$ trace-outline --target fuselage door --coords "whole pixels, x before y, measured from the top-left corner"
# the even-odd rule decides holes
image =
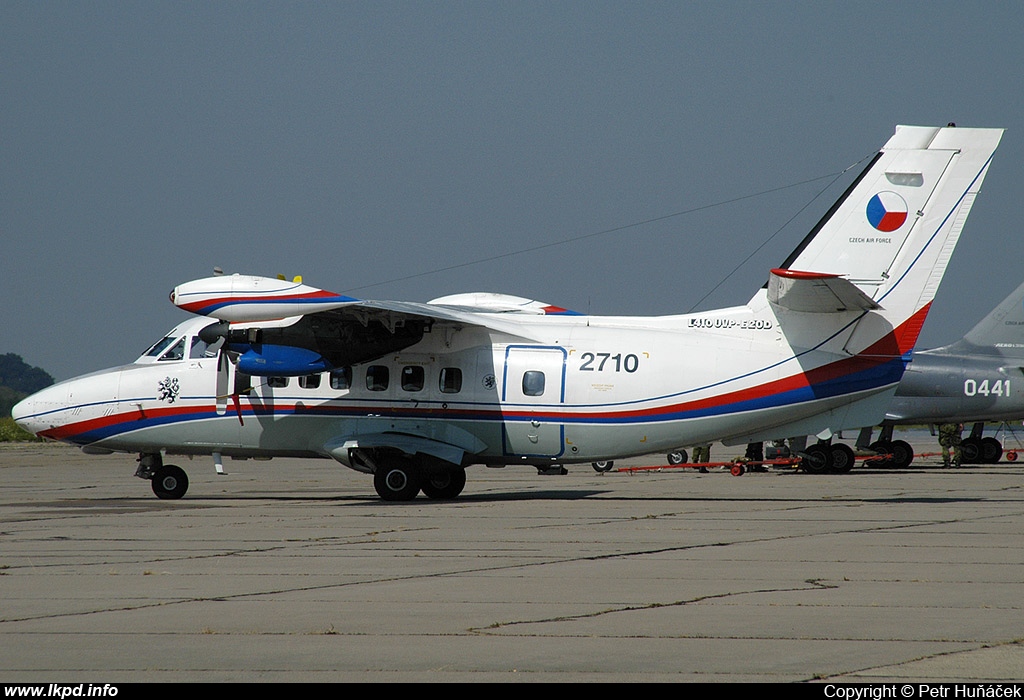
[[[523,457],[559,457],[564,448],[563,433],[564,429],[559,408],[564,402],[566,352],[562,347],[508,346],[505,351],[501,396],[504,448],[505,454]]]

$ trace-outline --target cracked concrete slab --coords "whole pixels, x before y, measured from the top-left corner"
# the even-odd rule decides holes
[[[204,460],[182,460],[192,486],[181,501],[159,501],[135,473],[131,455],[90,456],[58,444],[0,446],[0,676],[7,682],[288,681],[825,682],[1018,682],[1024,679],[1024,547],[1024,466],[1013,462],[944,471],[929,457],[902,471],[858,467],[848,474],[812,475],[783,470],[742,475],[674,469],[597,473],[588,465],[572,466],[567,476],[538,476],[531,468],[471,469],[465,493],[454,502],[382,503],[368,478],[328,461],[227,462],[225,477]],[[658,465],[661,456],[626,461],[616,467]],[[716,444],[715,459],[740,453]],[[935,451],[926,433],[915,447]]]

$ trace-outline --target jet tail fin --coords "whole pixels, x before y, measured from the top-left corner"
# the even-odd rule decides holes
[[[1024,358],[1024,283],[1022,283],[984,318],[980,321],[960,340],[943,349],[960,354],[991,354],[1006,357]]]

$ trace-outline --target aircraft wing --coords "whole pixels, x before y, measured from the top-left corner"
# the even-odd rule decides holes
[[[234,275],[213,277],[181,284],[170,293],[171,302],[185,310],[221,321],[204,329],[208,343],[215,337],[226,337],[229,348],[240,355],[238,367],[246,373],[261,376],[299,376],[366,361],[409,347],[439,324],[483,328],[515,340],[539,341],[537,325],[518,322],[525,315],[572,314],[565,309],[517,297],[492,294],[455,295],[428,303],[360,300],[302,284],[301,279],[288,280],[251,276]]]
[[[847,311],[864,311],[877,310],[882,308],[856,285],[836,274],[807,272],[776,268],[772,270],[769,280],[767,297],[769,302],[793,311],[817,313],[833,313]]]

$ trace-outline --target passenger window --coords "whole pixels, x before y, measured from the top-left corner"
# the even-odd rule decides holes
[[[424,384],[424,368],[420,366],[405,366],[402,370],[402,389],[409,392],[422,391]]]
[[[349,389],[351,385],[352,371],[351,367],[344,367],[335,369],[330,372],[330,385],[332,389],[339,390]]]
[[[539,371],[525,371],[522,383],[523,394],[527,396],[539,396],[543,395],[545,387],[545,376],[543,372]]]
[[[283,388],[288,386],[289,381],[289,377],[272,376],[267,378],[267,385],[272,388]]]
[[[367,368],[366,381],[366,386],[369,391],[383,391],[387,390],[389,383],[389,370],[387,366],[379,365],[372,365]]]
[[[158,361],[174,361],[183,359],[185,350],[185,338],[181,338],[178,342],[160,357]]]
[[[321,382],[321,376],[318,374],[312,374],[299,377],[299,387],[306,389],[315,389],[319,387]]]
[[[439,388],[442,393],[460,393],[462,384],[462,373],[460,368],[445,367],[441,370],[439,382]]]

